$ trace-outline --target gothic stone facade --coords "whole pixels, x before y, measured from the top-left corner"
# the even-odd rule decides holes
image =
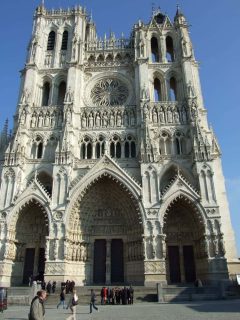
[[[73,280],[79,285],[102,283],[130,283],[150,285],[163,280],[169,283],[194,281],[196,277],[209,282],[228,278],[229,274],[234,273],[237,265],[235,242],[231,223],[222,170],[219,146],[207,120],[207,114],[202,97],[198,71],[185,17],[178,9],[173,22],[158,10],[154,12],[148,25],[140,21],[134,26],[129,40],[123,37],[116,39],[113,33],[103,39],[97,37],[94,23],[80,6],[66,10],[48,10],[40,5],[35,12],[32,36],[29,46],[26,64],[21,74],[22,78],[14,126],[14,134],[2,157],[1,176],[0,221],[1,230],[0,271],[1,283],[5,285],[27,283],[29,275],[44,274],[45,278],[58,281]]]

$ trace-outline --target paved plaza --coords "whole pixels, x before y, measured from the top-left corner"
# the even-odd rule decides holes
[[[219,320],[231,320],[240,319],[240,300],[235,300],[231,301],[212,301],[195,303],[156,304],[158,303],[142,303],[126,306],[121,305],[117,306],[99,306],[100,312],[96,312],[90,315],[88,306],[77,306],[77,315],[76,320],[116,320],[120,319],[127,320],[143,320],[153,320],[157,319],[162,320],[203,320],[201,319],[212,320],[216,319]],[[11,320],[27,320],[27,315],[30,307],[15,306],[11,306],[0,319]],[[66,310],[58,309],[54,306],[46,306],[46,320],[66,320],[71,314]]]

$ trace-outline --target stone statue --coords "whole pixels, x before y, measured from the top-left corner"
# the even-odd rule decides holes
[[[145,56],[145,43],[143,33],[144,32],[140,31],[139,38],[138,48],[139,52],[139,57],[142,58]]]
[[[125,126],[127,127],[129,125],[129,121],[127,112],[125,110],[123,119],[124,125]]]
[[[179,115],[178,110],[175,109],[174,114],[175,123],[180,123],[180,119]]]
[[[103,115],[102,120],[102,125],[103,127],[107,127],[108,125],[108,117],[106,111]]]
[[[194,89],[190,80],[187,85],[187,89],[188,97],[191,98],[195,98],[196,97]]]
[[[114,127],[114,117],[113,113],[111,113],[110,118],[110,126],[113,127]]]
[[[28,89],[24,89],[21,97],[20,103],[23,104],[28,104],[29,102],[30,97],[30,93]]]
[[[86,116],[85,113],[82,117],[82,121],[81,125],[82,123],[82,128],[86,128],[86,124],[87,120],[86,121]]]
[[[183,36],[181,40],[182,49],[183,57],[188,58],[190,58],[192,55],[192,49],[191,44],[187,41],[186,40]]]
[[[157,112],[155,109],[153,112],[152,119],[153,123],[158,123],[158,117]]]
[[[99,111],[96,115],[95,121],[95,125],[96,127],[100,127],[100,118]]]
[[[116,121],[118,127],[120,127],[122,124],[122,118],[120,113],[118,111]]]
[[[165,114],[163,108],[161,108],[160,111],[160,121],[161,123],[165,123]]]
[[[69,88],[68,86],[68,89],[65,96],[64,102],[67,103],[72,103],[73,101],[73,93],[70,86]]]
[[[92,112],[89,116],[89,126],[91,129],[94,125],[93,117]]]
[[[186,124],[187,122],[187,114],[184,106],[181,111],[182,121],[183,124]]]
[[[146,86],[145,83],[141,91],[141,99],[144,100],[149,100],[149,91]]]
[[[36,51],[38,43],[38,36],[34,36],[36,37],[33,37],[32,42],[31,51],[30,58],[31,56],[31,61],[33,61],[34,63],[36,52]]]
[[[223,240],[222,235],[219,240],[219,252],[221,256],[224,256],[226,252],[225,249],[224,241]]]
[[[167,117],[168,123],[172,123],[173,121],[173,117],[172,112],[170,108],[168,108],[167,113]]]

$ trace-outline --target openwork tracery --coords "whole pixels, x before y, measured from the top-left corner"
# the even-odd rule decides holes
[[[123,105],[126,101],[128,97],[129,93],[128,88],[123,83],[123,82],[118,79],[111,78],[109,79],[103,79],[97,82],[96,84],[91,91],[91,97],[92,101],[95,105],[108,106]]]

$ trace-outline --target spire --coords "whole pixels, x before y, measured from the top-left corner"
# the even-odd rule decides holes
[[[179,23],[180,24],[186,24],[186,20],[184,15],[183,12],[182,12],[179,4],[177,4],[177,9],[174,19],[174,21]]]
[[[180,9],[180,5],[178,4],[177,3],[177,8],[176,15],[174,16],[179,16],[181,13]]]
[[[93,22],[93,18],[92,9],[91,11],[89,21],[90,24],[94,23]]]

